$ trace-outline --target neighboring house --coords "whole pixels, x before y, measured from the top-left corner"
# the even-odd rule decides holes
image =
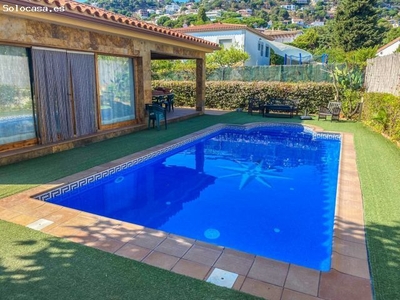
[[[250,55],[250,59],[245,62],[245,66],[270,65],[270,49],[267,37],[254,29],[242,24],[230,24],[215,23],[196,26],[191,26],[183,28],[176,28],[173,30],[200,38],[216,43],[224,47],[229,47],[233,46],[242,49]]]
[[[138,10],[137,14],[142,18],[147,18],[149,17],[149,13],[148,10],[147,10],[142,9]]]
[[[305,24],[304,19],[296,18],[292,18],[291,20],[292,24],[295,24],[300,26],[304,26]]]
[[[303,34],[303,31],[298,30],[294,31],[271,30],[270,30],[264,30],[262,33],[268,37],[268,39],[272,40],[276,42],[285,43],[290,43],[294,41],[297,37]]]
[[[252,9],[240,9],[242,10],[238,10],[237,13],[238,13],[243,17],[248,17],[252,16],[253,13]]]
[[[289,11],[295,11],[296,9],[296,5],[290,4],[292,5],[280,5],[281,8],[284,8]]]
[[[324,26],[325,24],[325,22],[323,21],[315,21],[311,23],[310,26],[313,27]]]
[[[167,14],[172,15],[180,11],[180,6],[175,3],[171,3],[173,4],[167,5],[165,7],[165,13]]]
[[[308,4],[308,0],[296,0],[296,3],[299,5],[304,5]]]
[[[23,159],[22,155],[30,158],[70,148],[90,142],[100,140],[146,128],[145,103],[152,103],[151,68],[151,61],[157,59],[192,59],[196,61],[196,110],[204,113],[205,81],[205,55],[219,48],[217,44],[84,4],[71,1],[56,1],[38,0],[30,2],[22,0],[7,0],[7,4],[3,4],[0,13],[0,164],[13,162]],[[21,154],[16,149],[31,146]],[[41,13],[33,12],[34,10],[48,11]]]
[[[211,21],[215,21],[218,18],[222,16],[222,10],[214,10],[206,12],[206,14],[207,18]]]
[[[279,42],[273,41],[271,37],[265,35],[259,31],[241,24],[231,24],[213,23],[215,24],[210,24],[174,29],[179,32],[181,32],[216,43],[224,47],[229,47],[233,46],[243,50],[250,55],[250,59],[245,62],[245,66],[255,66],[270,65],[270,50],[273,49],[275,53],[284,57],[289,55],[291,60],[298,60],[301,56],[304,63],[312,57],[311,53],[292,46],[289,46]]]
[[[400,46],[400,37],[398,37],[382,47],[377,50],[377,56],[383,56],[393,54]]]

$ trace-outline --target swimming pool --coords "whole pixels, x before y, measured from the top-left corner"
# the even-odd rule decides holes
[[[220,126],[194,138],[188,139],[148,155],[41,195],[37,198],[68,207],[134,223],[207,242],[323,271],[330,269],[334,212],[340,151],[340,134],[314,133],[310,128],[299,125],[269,124],[258,124],[250,126]]]

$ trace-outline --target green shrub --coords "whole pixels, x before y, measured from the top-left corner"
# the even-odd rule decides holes
[[[396,141],[400,141],[400,97],[397,97],[391,94],[379,93],[364,93],[364,99],[363,118],[364,122],[375,130],[382,133],[387,136],[391,139]]]
[[[309,113],[316,113],[321,105],[327,106],[329,101],[334,101],[335,92],[333,84],[329,83],[313,83],[309,82],[305,83],[266,82],[221,81],[206,81],[205,103],[205,107],[210,108],[232,110],[238,108],[247,108],[249,98],[253,96],[260,98],[262,100],[266,100],[270,98],[285,98],[299,101],[299,108],[301,112],[307,108]],[[175,106],[185,106],[194,107],[196,99],[195,94],[195,82],[191,81],[153,81],[153,86],[163,86],[167,88],[173,89],[175,96]]]

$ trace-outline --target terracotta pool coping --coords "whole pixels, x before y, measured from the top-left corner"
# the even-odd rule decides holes
[[[41,220],[47,220],[54,223],[45,227],[40,231],[59,237],[165,269],[202,280],[207,280],[212,271],[216,268],[239,274],[232,288],[271,300],[280,300],[297,299],[301,300],[322,299],[373,299],[366,245],[364,227],[362,194],[357,169],[353,135],[348,133],[342,133],[342,148],[339,174],[334,231],[334,241],[331,271],[322,272],[254,255],[249,254],[148,228],[63,207],[31,198],[48,190],[113,167],[120,164],[187,139],[187,136],[169,142],[90,169],[0,200],[0,219],[23,225],[40,224]]]

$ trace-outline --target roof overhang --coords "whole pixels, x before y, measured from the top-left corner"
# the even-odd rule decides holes
[[[176,46],[208,53],[218,49],[219,45],[202,39],[180,33],[166,28],[143,22],[100,9],[76,2],[67,0],[32,0],[28,1],[20,0],[0,0],[0,3],[20,8],[13,11],[5,12],[4,5],[0,5],[0,14],[5,14],[17,17],[39,21],[102,33],[116,35],[129,38],[133,38]],[[51,9],[63,7],[65,11],[52,13],[46,12],[35,12],[23,10],[20,7],[46,7]]]

